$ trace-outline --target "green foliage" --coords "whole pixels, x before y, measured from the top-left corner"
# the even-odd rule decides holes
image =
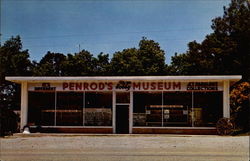
[[[141,61],[138,56],[138,50],[135,48],[132,48],[128,49],[124,49],[123,51],[119,52],[117,52],[114,54],[110,64],[111,69],[110,70],[111,74],[114,75],[138,75],[142,74],[142,66]]]
[[[232,115],[231,117],[235,120],[237,127],[242,129],[245,131],[249,131],[250,129],[250,82],[243,82],[236,84],[230,93],[230,97],[231,115]]]
[[[246,0],[232,0],[232,1],[228,8],[224,7],[224,16],[213,19],[212,30],[213,28],[214,32],[206,36],[205,40],[201,43],[194,42],[190,42],[188,46],[190,48],[186,53],[172,57],[171,69],[177,71],[177,74],[238,74],[243,75],[244,80],[250,80],[250,14],[250,2]]]
[[[110,64],[111,68],[111,71],[112,75],[161,75],[164,73],[165,69],[165,58],[164,51],[160,49],[160,45],[152,40],[147,40],[144,36],[141,41],[139,43],[139,47],[138,49],[134,48],[125,49],[121,52],[117,52],[114,54]]]
[[[66,56],[60,53],[55,53],[47,52],[47,54],[41,59],[39,63],[33,62],[33,74],[37,76],[59,76],[64,75],[63,70],[64,64],[66,60]]]
[[[11,134],[18,131],[18,128],[19,116],[12,111],[12,110],[4,108],[0,108],[0,136],[10,135]]]
[[[30,66],[31,68],[31,63],[29,59],[28,60],[29,56],[28,50],[22,50],[22,44],[20,36],[16,36],[18,37],[12,37],[4,43],[4,45],[0,47],[0,84],[4,83],[5,81],[5,76],[13,76],[24,75],[22,76],[30,75],[31,73]]]
[[[218,17],[213,20],[212,28],[216,37],[217,42],[220,44],[219,48],[221,52],[219,53],[221,62],[217,62],[217,64],[221,63],[221,70],[223,70],[230,74],[241,74],[245,80],[249,79],[250,73],[250,63],[249,65],[250,59],[250,2],[246,0],[233,0],[228,8],[224,8],[224,13],[223,17]]]
[[[105,54],[101,52],[101,53],[97,55],[97,58],[93,58],[94,72],[93,70],[94,75],[102,76],[105,75],[109,75],[110,68],[109,61],[109,55],[107,54]]]
[[[5,81],[5,76],[22,76],[31,75],[31,63],[29,59],[28,60],[29,56],[28,50],[22,50],[22,44],[20,36],[15,36],[17,37],[12,37],[4,43],[4,45],[0,47],[0,108],[3,109],[3,108],[7,109],[14,109],[19,107],[20,93],[20,86],[16,84],[11,82]]]
[[[4,43],[4,45],[0,47],[0,135],[5,135],[8,131],[16,132],[17,128],[17,122],[18,118],[11,110],[20,108],[20,86],[16,84],[11,82],[5,81],[5,76],[18,76],[23,75],[21,76],[31,75],[31,63],[29,59],[28,60],[29,56],[28,50],[22,50],[22,44],[21,39],[18,35],[17,37],[12,37]]]
[[[34,61],[32,67],[33,75],[38,76],[90,76],[113,75],[162,75],[166,69],[164,51],[160,49],[160,45],[152,40],[147,40],[144,36],[139,43],[139,49],[133,48],[125,49],[121,51],[114,53],[113,57],[109,63],[109,55],[107,54],[101,53],[95,57],[88,51],[84,50],[78,53],[73,54],[69,54],[66,56],[60,53],[56,53],[48,52],[38,63]]]
[[[85,50],[82,50],[82,51],[73,55],[72,54],[68,54],[67,56],[67,60],[65,64],[64,69],[65,75],[70,76],[87,76],[94,75],[94,62],[95,60],[92,54],[89,54],[91,53]]]
[[[138,55],[139,59],[140,60],[142,65],[143,75],[161,75],[164,73],[165,65],[165,55],[164,51],[160,49],[159,43],[156,42],[152,40],[147,40],[146,36],[145,38],[144,36],[141,41],[139,43]]]
[[[84,76],[99,75],[103,75],[107,74],[108,70],[109,60],[109,55],[107,54],[100,53],[96,58],[89,52],[85,50],[82,50],[81,52],[73,54],[68,54],[66,57],[64,54],[47,52],[47,54],[43,57],[39,63],[35,62],[33,62],[33,74],[36,76]]]

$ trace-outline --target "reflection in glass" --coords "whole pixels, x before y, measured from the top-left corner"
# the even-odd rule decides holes
[[[28,95],[28,118],[28,123],[31,127],[32,125],[39,126],[50,126],[54,125],[55,107],[55,92],[29,92]]]
[[[215,126],[215,125],[219,118],[221,118],[223,115],[223,92],[194,92],[194,105],[193,116],[194,126]]]
[[[221,118],[223,113],[223,92],[165,92],[161,93],[143,92],[134,92],[133,117],[133,126],[151,126],[158,127],[162,126],[167,127],[190,127],[194,126],[199,127],[214,127],[219,118]]]
[[[164,126],[188,126],[188,110],[190,110],[192,106],[192,93],[190,92],[164,92],[163,97],[163,119],[164,121],[163,122]]]
[[[56,112],[56,125],[59,126],[82,126],[83,124],[83,93],[75,92],[58,92],[57,95],[57,102],[56,107],[57,105]]]
[[[162,94],[158,92],[151,93],[147,92],[134,92],[134,96],[133,105],[134,106],[133,121],[134,126],[162,126]]]
[[[116,103],[130,103],[130,93],[128,92],[116,92]]]
[[[85,115],[85,121],[84,121],[86,126],[111,126],[112,124],[112,92],[88,92],[86,93],[85,94],[85,107],[84,111]]]

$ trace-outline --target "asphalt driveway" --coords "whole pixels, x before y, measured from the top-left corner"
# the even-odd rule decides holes
[[[95,135],[61,134],[32,134],[28,135],[16,134],[14,136],[3,138],[1,138],[0,157],[1,161],[9,161],[13,160],[24,161],[37,161],[62,160],[67,161],[71,160],[96,161],[175,161],[210,161],[249,161],[249,136],[228,136],[182,135]]]

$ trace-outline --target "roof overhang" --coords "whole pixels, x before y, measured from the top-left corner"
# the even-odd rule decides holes
[[[9,81],[21,84],[23,82],[33,83],[48,82],[54,83],[67,82],[71,82],[90,81],[110,81],[110,82],[123,80],[124,81],[172,81],[187,82],[191,81],[196,82],[203,82],[214,81],[219,82],[228,80],[234,82],[238,81],[243,78],[242,77],[241,75],[219,75],[209,76],[199,75],[201,76],[195,75],[197,76],[84,76],[78,77],[80,76],[72,76],[68,77],[60,76],[54,77],[46,76],[40,77],[20,76],[8,76],[4,78],[8,81]]]

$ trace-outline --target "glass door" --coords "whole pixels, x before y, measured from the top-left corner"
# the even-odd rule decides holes
[[[121,134],[128,134],[129,132],[129,105],[116,105],[116,133]]]
[[[130,93],[128,92],[116,92],[116,133],[124,134],[128,134],[129,132],[129,117],[130,99]]]

